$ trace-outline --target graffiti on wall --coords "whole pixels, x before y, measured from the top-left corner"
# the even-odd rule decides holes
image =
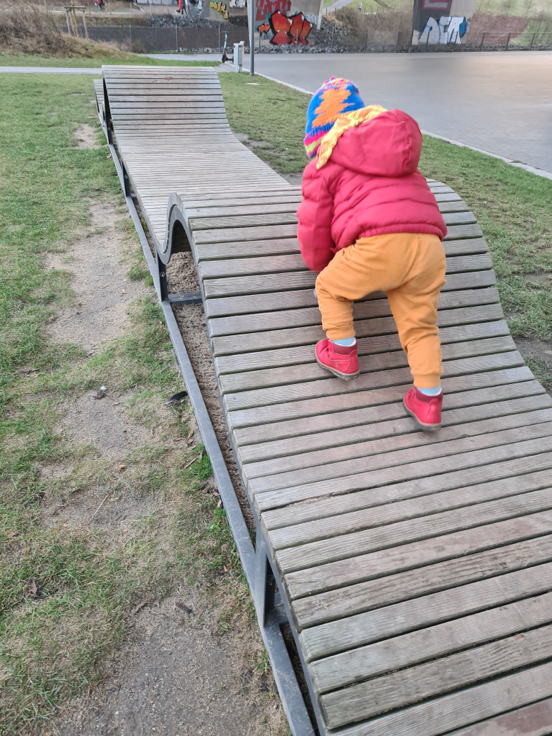
[[[270,27],[273,35],[269,42],[274,45],[284,45],[288,44],[299,45],[309,45],[307,38],[312,28],[312,25],[301,12],[289,17],[278,11],[277,11],[270,16],[269,21]]]
[[[221,2],[216,2],[212,0],[209,3],[209,7],[222,15],[225,20],[228,20],[229,16],[228,12],[227,5]]]
[[[468,30],[470,22],[475,11],[476,0],[415,0],[414,7],[414,18],[412,44],[461,44]]]
[[[256,4],[256,22],[261,37],[269,40],[271,44],[279,46],[291,44],[296,45],[309,45],[308,37],[318,16],[298,10],[296,6],[297,0],[294,0],[294,10],[291,9],[291,0],[259,0]],[[305,7],[309,4],[304,2]]]
[[[419,44],[461,44],[462,37],[466,34],[468,27],[468,23],[465,17],[461,16],[441,16],[438,20],[430,16],[427,21],[419,38]]]
[[[276,12],[279,11],[285,15],[289,14],[291,10],[291,0],[257,0],[256,5],[256,23],[262,23],[269,22],[270,17]]]

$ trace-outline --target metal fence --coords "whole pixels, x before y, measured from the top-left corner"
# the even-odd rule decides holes
[[[483,33],[475,35],[468,32],[459,42],[455,39],[451,39],[448,43],[437,43],[429,36],[416,44],[412,42],[412,31],[383,31],[366,32],[362,43],[351,43],[341,39],[334,41],[331,35],[326,47],[326,51],[371,53],[386,52],[427,52],[497,51],[534,50],[552,48],[552,33],[543,33],[525,34],[521,37],[512,38],[511,34],[505,33]]]
[[[362,43],[352,44],[332,36],[322,48],[316,42],[316,33],[309,35],[309,47],[292,46],[275,48],[268,40],[256,34],[256,47],[259,51],[304,52],[312,47],[331,52],[383,53],[411,51],[426,52],[455,52],[485,50],[532,50],[552,48],[552,33],[533,33],[512,39],[511,34],[485,33],[475,35],[468,32],[458,44],[454,39],[447,44],[430,42],[430,37],[416,45],[411,44],[411,31],[394,32],[390,31],[367,31]],[[184,51],[195,51],[203,49],[222,49],[226,34],[228,46],[244,40],[245,46],[249,45],[248,32],[246,27],[232,26],[228,32],[217,28],[200,28],[177,26],[154,27],[144,26],[88,26],[87,30],[90,40],[112,43],[125,50],[141,53]],[[85,36],[84,26],[80,25],[78,31],[81,38]],[[65,26],[62,31],[69,32]]]
[[[247,28],[235,26],[228,31],[222,31],[218,28],[201,28],[174,26],[161,27],[133,26],[95,26],[87,25],[88,36],[91,40],[111,43],[124,50],[140,53],[170,52],[177,51],[188,51],[204,49],[222,49],[226,34],[228,45],[248,40]],[[84,38],[86,34],[83,26],[79,24],[78,29],[79,36]],[[67,26],[60,29],[67,33]]]
[[[538,33],[518,35],[514,37],[509,33],[486,32],[475,34],[468,32],[458,43],[453,40],[446,44],[437,44],[429,42],[429,35],[426,41],[418,44],[418,50],[448,50],[452,51],[459,50],[522,50],[545,49],[552,47],[552,33]]]

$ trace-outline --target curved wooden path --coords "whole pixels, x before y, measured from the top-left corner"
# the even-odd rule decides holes
[[[377,292],[354,306],[362,376],[351,382],[339,381],[317,367],[312,345],[323,336],[313,290],[315,276],[304,267],[296,238],[296,210],[301,194],[238,142],[229,129],[216,72],[210,69],[103,67],[104,97],[100,82],[97,99],[112,127],[119,154],[160,256],[165,263],[176,248],[190,247],[197,267],[215,371],[235,455],[301,655],[321,733],[348,736],[490,736],[521,733],[531,736],[552,733],[552,402],[516,350],[501,309],[490,254],[475,218],[458,195],[443,183],[429,181],[450,230],[446,239],[447,279],[440,301],[439,318],[445,370],[443,428],[436,434],[420,433],[401,406],[411,379],[385,295]]]

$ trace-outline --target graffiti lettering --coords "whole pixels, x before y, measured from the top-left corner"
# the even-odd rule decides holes
[[[270,39],[270,43],[274,45],[284,45],[288,44],[299,45],[309,45],[307,38],[312,28],[312,24],[304,17],[303,13],[297,13],[289,18],[279,11],[277,11],[270,16],[269,21],[274,36]]]
[[[419,43],[436,44],[448,44],[450,43],[461,44],[461,39],[467,31],[468,23],[465,17],[459,16],[441,16],[438,21],[434,17],[429,17],[423,30],[419,38]]]
[[[209,3],[209,7],[214,10],[220,13],[225,20],[228,20],[229,16],[227,7],[224,3],[220,2],[215,2],[212,0]]]
[[[284,14],[289,13],[291,9],[291,0],[259,0],[256,4],[256,22],[264,23],[273,14],[278,11]]]

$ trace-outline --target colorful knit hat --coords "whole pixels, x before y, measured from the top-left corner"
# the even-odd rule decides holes
[[[364,103],[360,97],[358,88],[351,82],[345,79],[332,77],[330,80],[326,81],[314,95],[309,105],[307,113],[307,120],[304,143],[308,157],[313,156],[320,143],[320,139],[332,128],[337,119],[341,115],[364,107]]]

